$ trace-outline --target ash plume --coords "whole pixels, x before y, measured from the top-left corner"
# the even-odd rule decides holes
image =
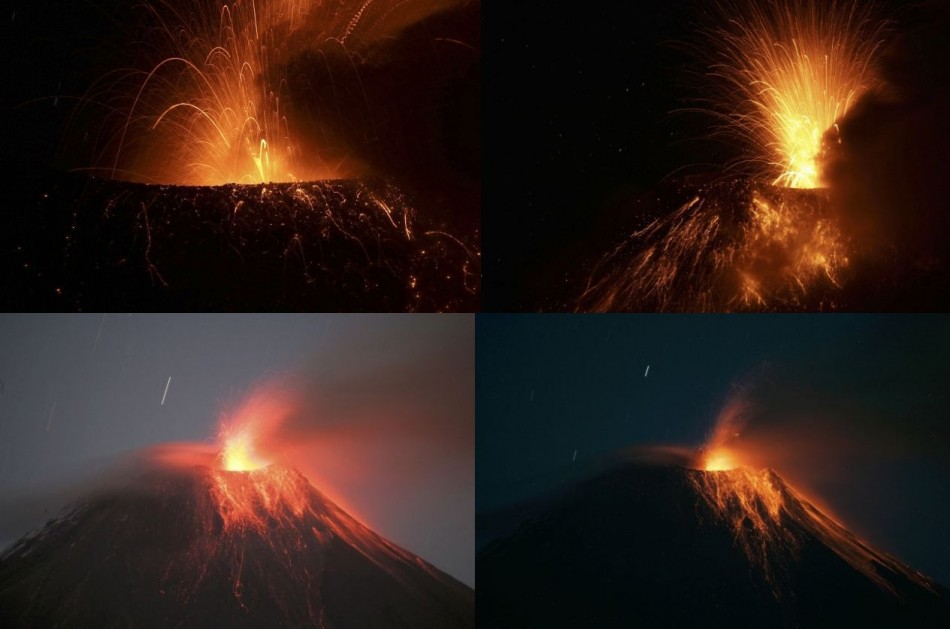
[[[946,303],[948,264],[946,253],[950,237],[946,167],[950,154],[950,76],[945,61],[950,52],[950,4],[935,1],[916,5],[904,11],[902,30],[881,53],[877,66],[878,86],[864,95],[838,124],[838,138],[826,138],[825,176],[843,227],[860,244],[854,255],[869,265],[862,283],[870,290],[876,285],[883,305],[894,304],[909,309],[934,308]]]

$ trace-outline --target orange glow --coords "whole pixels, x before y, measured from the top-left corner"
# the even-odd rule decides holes
[[[782,596],[788,584],[786,566],[795,560],[805,543],[815,538],[883,590],[893,591],[893,584],[883,575],[890,571],[933,591],[934,587],[925,577],[911,570],[892,557],[872,548],[813,505],[812,501],[784,483],[775,472],[767,469],[756,470],[750,467],[739,467],[732,470],[713,473],[693,471],[691,481],[715,516],[732,529],[735,541],[751,562],[761,570],[776,597]]]
[[[271,462],[259,455],[255,449],[254,436],[250,428],[247,427],[237,433],[227,437],[221,455],[223,469],[229,471],[248,471],[255,470],[267,465]]]
[[[774,184],[794,188],[816,188],[822,183],[819,165],[823,137],[872,83],[871,61],[881,41],[882,21],[873,19],[874,8],[871,3],[807,0],[803,3],[779,2],[759,3],[745,2],[739,7],[727,5],[721,9],[726,25],[708,33],[716,53],[716,62],[709,68],[722,94],[720,109],[726,132],[740,137],[751,149],[750,161],[760,165],[762,175],[770,177]]]
[[[692,482],[719,519],[729,524],[737,544],[753,564],[760,568],[777,593],[775,559],[797,552],[800,541],[782,525],[782,511],[785,506],[785,501],[780,480],[769,470],[756,470],[746,467],[740,467],[731,470],[714,473],[700,473],[692,478]]]
[[[746,310],[798,310],[815,307],[813,295],[827,293],[841,287],[846,279],[852,248],[833,214],[830,200],[825,190],[801,191],[743,180],[705,185],[691,200],[636,232],[614,251],[607,254],[592,274],[584,294],[580,297],[581,309],[596,311],[634,310],[727,312]],[[833,309],[833,302],[822,307]]]
[[[371,44],[459,0],[431,0],[407,3],[400,0],[146,0],[135,8],[145,10],[148,26],[137,45],[142,57],[132,66],[105,75],[91,92],[88,101],[106,103],[111,107],[103,134],[105,145],[97,170],[107,170],[111,177],[145,182],[184,185],[256,184],[350,177],[360,174],[351,146],[340,146],[332,122],[317,120],[319,140],[304,137],[296,121],[287,71],[304,51],[348,59],[337,72],[359,72],[357,54]],[[334,82],[327,80],[326,100],[333,100]]]
[[[302,27],[311,4],[309,0],[258,0],[254,2],[148,2],[143,5],[155,27],[151,34],[158,39],[151,54],[163,53],[168,56],[150,59],[152,65],[147,71],[129,71],[134,91],[120,134],[111,172],[114,178],[121,167],[134,179],[193,185],[218,185],[228,183],[288,182],[332,173],[322,171],[314,156],[305,151],[287,119],[288,100],[280,78],[273,70],[288,60],[287,38]]]
[[[285,467],[273,465],[248,472],[237,472],[214,470],[213,475],[214,482],[213,492],[226,529],[243,526],[255,527],[265,532],[268,518],[280,520],[293,516],[299,518],[307,507],[310,488],[301,475]]]
[[[712,452],[707,455],[704,460],[704,469],[707,471],[722,471],[731,470],[738,466],[733,456],[728,451],[720,449]]]
[[[298,407],[296,395],[283,379],[275,378],[257,387],[232,411],[224,415],[220,424],[219,439],[221,446],[218,463],[221,469],[228,471],[254,471],[273,463],[279,448],[275,442],[275,436],[280,426]]]

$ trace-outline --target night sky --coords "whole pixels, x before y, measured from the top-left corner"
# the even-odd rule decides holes
[[[945,536],[950,524],[950,395],[945,384],[950,380],[950,318],[945,316],[759,315],[740,316],[656,315],[483,315],[476,323],[477,363],[477,511],[479,518],[552,492],[567,479],[578,478],[636,446],[663,445],[698,447],[707,439],[723,406],[736,395],[747,395],[756,408],[744,433],[770,445],[763,462],[794,485],[830,508],[852,531],[944,584],[950,583],[950,544]]]
[[[111,470],[136,450],[169,442],[215,443],[220,415],[236,407],[246,395],[282,378],[294,378],[310,397],[288,423],[285,439],[297,445],[293,461],[314,483],[382,535],[412,551],[466,583],[474,583],[473,532],[473,319],[471,315],[169,315],[1,315],[0,322],[0,542],[4,546],[55,515],[66,502],[80,498],[82,483]]]
[[[585,5],[554,4],[540,10],[535,2],[510,2],[486,15],[495,25],[485,51],[490,63],[519,70],[494,76],[485,105],[490,117],[517,131],[510,139],[513,147],[500,144],[488,150],[495,177],[486,181],[487,208],[483,216],[486,276],[493,279],[485,285],[483,300],[486,310],[556,309],[575,276],[579,258],[592,254],[585,241],[623,233],[629,218],[629,201],[677,169],[695,162],[696,140],[704,135],[704,121],[669,116],[671,111],[684,107],[684,98],[697,96],[684,82],[689,56],[674,43],[683,39],[696,4],[687,0],[642,5],[632,13],[629,2],[614,0]],[[722,161],[722,155],[706,154],[705,162]]]

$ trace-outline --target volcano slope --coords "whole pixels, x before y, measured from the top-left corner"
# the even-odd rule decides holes
[[[771,471],[754,471],[746,468],[717,472],[636,464],[615,468],[570,490],[542,513],[524,521],[514,534],[489,544],[477,557],[479,627],[563,626],[728,627],[946,627],[950,617],[948,591],[884,553],[875,551],[808,503]]]
[[[93,179],[78,175],[50,173],[15,194],[32,195],[28,211],[12,214],[0,236],[0,270],[6,303],[52,310],[122,309],[149,310],[460,311],[476,309],[479,289],[478,238],[465,241],[449,233],[453,228],[418,215],[403,192],[387,181],[342,180],[308,183],[215,186],[159,186]]]
[[[602,231],[590,238],[579,255],[596,261],[578,275],[577,266],[558,269],[562,278],[575,277],[562,285],[575,284],[573,303],[558,306],[582,312],[685,312],[941,311],[946,309],[950,275],[946,255],[933,253],[917,235],[898,233],[884,244],[863,234],[853,217],[844,216],[828,189],[791,189],[747,178],[706,175],[667,181],[634,200],[624,201]]]
[[[201,466],[187,470],[151,472],[125,488],[104,492],[69,509],[66,514],[7,550],[0,561],[0,622],[1,626],[194,627],[474,627],[474,591],[421,559],[382,538],[343,511],[294,470],[274,465],[250,472],[224,472]]]

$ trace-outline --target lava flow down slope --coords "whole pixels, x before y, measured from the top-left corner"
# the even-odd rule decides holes
[[[294,469],[276,464],[248,471],[230,471],[207,466],[152,469],[124,487],[102,492],[73,506],[59,518],[12,546],[0,560],[0,624],[7,626],[329,627],[474,627],[474,591],[418,557],[379,536],[337,506]]]
[[[950,621],[950,595],[946,589],[892,557],[867,545],[801,496],[773,471],[741,467],[722,469],[717,464],[700,470],[677,466],[625,463],[578,485],[523,522],[515,533],[486,545],[477,558],[479,624],[490,627],[557,626],[744,627],[946,627]]]

